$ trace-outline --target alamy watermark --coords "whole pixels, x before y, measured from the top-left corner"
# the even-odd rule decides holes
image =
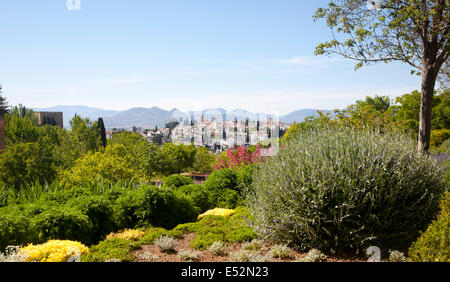
[[[66,6],[69,11],[80,11],[81,9],[81,0],[67,0],[66,2]]]

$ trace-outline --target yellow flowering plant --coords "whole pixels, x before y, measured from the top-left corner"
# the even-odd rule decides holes
[[[89,253],[89,248],[79,242],[66,240],[50,240],[43,244],[37,245],[29,244],[28,246],[20,248],[20,252],[25,256],[23,261],[28,262],[67,262],[71,257],[80,256]]]
[[[215,215],[219,216],[228,217],[235,213],[235,210],[232,209],[216,208],[215,209],[209,210],[204,213],[199,215],[197,219],[199,220],[204,217],[208,215]]]
[[[122,231],[117,233],[110,233],[107,237],[107,239],[116,238],[118,238],[130,240],[134,240],[136,241],[140,239],[144,236],[145,233],[143,231],[130,229],[126,229]]]

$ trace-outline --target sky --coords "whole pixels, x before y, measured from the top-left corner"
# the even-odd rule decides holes
[[[366,96],[387,95],[393,98],[420,88],[420,77],[410,76],[410,67],[401,63],[380,64],[354,71],[355,63],[338,57],[314,56],[314,48],[320,43],[331,39],[331,34],[324,21],[313,22],[312,16],[317,8],[326,6],[328,1],[322,0],[80,0],[80,10],[68,9],[67,0],[1,0],[0,5],[0,83],[10,104],[39,108],[60,105],[82,105],[112,110],[124,110],[134,107],[158,107],[168,110],[175,108],[183,111],[213,108],[242,109],[283,114],[304,108],[325,109],[342,108]]]

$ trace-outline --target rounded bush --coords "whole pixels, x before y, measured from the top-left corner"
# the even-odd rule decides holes
[[[93,226],[88,216],[83,214],[80,210],[74,208],[62,207],[53,207],[30,219],[32,227],[39,233],[39,241],[43,242],[49,239],[55,239],[79,241],[85,244],[90,244],[94,242],[90,235],[92,232]]]
[[[35,239],[32,235],[37,235],[30,228],[30,221],[28,217],[22,213],[16,211],[8,207],[0,208],[0,252],[4,250],[7,246],[12,245],[20,245],[25,244]]]
[[[106,196],[94,195],[96,196],[87,196],[76,198],[68,202],[68,206],[69,206],[81,211],[84,214],[88,216],[91,223],[93,227],[91,231],[91,237],[93,241],[99,241],[102,237],[111,232],[115,229],[116,225],[114,215],[114,211],[112,207],[112,202],[108,200]]]
[[[173,188],[177,188],[188,185],[193,184],[194,184],[194,180],[193,182],[192,178],[182,175],[171,175],[167,177],[164,182],[164,186],[170,187]]]
[[[206,180],[204,184],[205,189],[210,193],[212,202],[215,207],[220,202],[222,206],[220,207],[228,208],[227,200],[231,199],[235,197],[230,194],[238,194],[228,191],[233,190],[238,191],[237,172],[231,169],[221,169],[213,172]]]
[[[199,213],[206,211],[212,207],[211,198],[207,191],[202,185],[193,184],[189,185],[183,186],[177,189],[175,193],[183,195],[190,199],[195,207],[198,208]]]
[[[252,192],[247,195],[248,206],[254,218],[254,229],[266,238],[277,243],[297,245],[304,249],[316,248],[325,251],[345,251],[359,249],[372,245],[385,249],[406,249],[430,223],[439,210],[439,200],[446,188],[443,179],[443,169],[428,156],[421,156],[416,153],[417,147],[414,141],[402,135],[369,131],[356,131],[349,129],[304,130],[275,156],[260,165],[255,172]]]
[[[409,250],[409,255],[412,260],[418,262],[450,262],[450,192],[447,192],[441,203],[442,210],[437,220],[432,223],[424,233],[422,233],[418,240],[412,244]]]
[[[187,222],[194,221],[197,214],[195,209],[189,199],[181,195],[176,195],[172,190],[144,185],[135,190],[128,191],[117,199],[117,203],[122,210],[121,218],[123,219],[121,228],[125,228],[137,226],[155,226],[170,229],[174,227],[178,224]]]

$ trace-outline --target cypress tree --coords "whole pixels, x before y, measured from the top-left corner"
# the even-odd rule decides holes
[[[103,120],[104,119],[100,117],[98,120],[98,125],[100,132],[101,141],[104,148],[106,147],[106,132]]]
[[[2,93],[2,88],[0,84],[0,152],[1,154],[6,147],[5,127],[5,125],[4,114],[7,112],[8,108],[7,100],[1,95]]]

